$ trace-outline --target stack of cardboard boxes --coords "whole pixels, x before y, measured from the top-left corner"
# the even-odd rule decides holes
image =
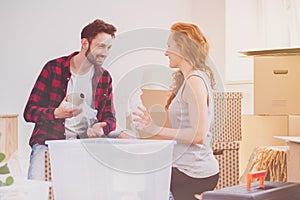
[[[266,146],[277,145],[286,145],[284,141],[274,138],[274,136],[285,136],[286,141],[291,136],[297,139],[287,144],[300,145],[300,143],[295,142],[300,135],[300,61],[300,48],[289,48],[285,49],[273,49],[242,52],[242,53],[248,56],[254,56],[254,115],[243,116],[242,122],[243,140],[241,144],[241,153],[247,158],[254,147],[266,145]],[[288,181],[296,181],[300,182],[300,175],[299,171],[300,167],[300,147],[298,148],[290,148],[288,151],[287,161]],[[297,155],[292,160],[291,155]],[[294,168],[298,169],[296,175]]]

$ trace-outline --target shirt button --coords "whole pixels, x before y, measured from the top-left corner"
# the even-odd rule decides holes
[[[65,122],[62,122],[62,125],[65,125]]]

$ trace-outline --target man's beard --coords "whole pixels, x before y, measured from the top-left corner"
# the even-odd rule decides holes
[[[88,61],[95,66],[102,66],[104,60],[103,56],[101,55],[96,56],[96,57],[91,53],[90,46],[89,47],[85,54]],[[97,61],[97,57],[102,57],[103,59],[100,60],[102,61]]]

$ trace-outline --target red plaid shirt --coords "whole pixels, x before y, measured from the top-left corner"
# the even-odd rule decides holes
[[[70,59],[79,52],[75,52],[70,55],[49,61],[43,68],[32,90],[23,114],[24,118],[27,122],[34,122],[35,126],[30,139],[29,143],[32,147],[35,144],[45,144],[45,140],[50,140],[65,139],[65,134],[64,119],[54,119],[54,111],[59,105],[66,95],[68,82],[71,76],[70,67]],[[95,67],[95,73],[92,79],[93,98],[94,106],[98,111],[97,116],[98,121],[107,122],[107,126],[103,128],[105,135],[116,128],[116,123],[115,112],[113,104],[112,83],[112,79],[108,71],[99,66],[100,67]]]

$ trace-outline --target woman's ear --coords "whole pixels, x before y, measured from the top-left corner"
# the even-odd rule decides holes
[[[82,38],[84,39],[81,39],[81,45],[83,50],[87,51],[89,47],[89,43],[87,39],[86,38]]]

